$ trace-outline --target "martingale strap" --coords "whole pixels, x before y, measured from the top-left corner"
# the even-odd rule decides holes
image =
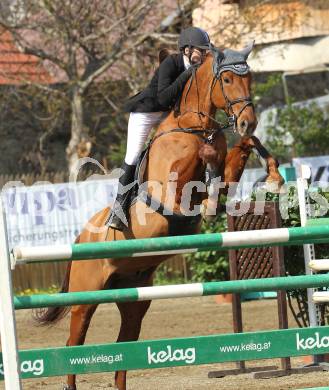
[[[155,135],[150,141],[147,146],[149,149],[154,142],[154,141],[163,136],[168,134],[177,133],[185,133],[195,135],[201,138],[206,143],[212,143],[215,136],[219,131],[223,129],[224,128],[216,129],[205,129],[183,128],[175,128],[168,131],[165,131]]]

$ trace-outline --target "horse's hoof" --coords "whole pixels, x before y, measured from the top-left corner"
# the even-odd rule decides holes
[[[65,385],[63,388],[63,390],[77,390],[77,389],[76,385],[73,386],[69,385]]]

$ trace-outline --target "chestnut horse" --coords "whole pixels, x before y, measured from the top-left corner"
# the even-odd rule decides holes
[[[251,77],[246,61],[252,47],[240,51],[226,50],[222,52],[214,48],[207,55],[202,65],[195,71],[185,87],[178,105],[160,125],[149,147],[146,168],[144,174],[144,189],[166,207],[174,211],[172,216],[166,216],[160,212],[156,212],[140,199],[131,205],[129,215],[129,227],[123,232],[115,231],[107,228],[106,223],[109,213],[109,208],[104,209],[94,215],[77,239],[79,243],[88,242],[109,241],[165,236],[171,234],[173,225],[178,228],[173,234],[194,234],[200,232],[201,218],[185,215],[203,202],[204,210],[212,209],[212,214],[217,214],[219,207],[213,202],[209,206],[207,193],[192,188],[190,192],[184,190],[187,183],[204,183],[206,167],[211,177],[218,176],[225,185],[216,192],[213,201],[228,190],[228,183],[239,181],[247,160],[252,148],[256,148],[267,161],[268,173],[268,181],[281,183],[282,179],[278,171],[276,162],[252,135],[257,123],[250,95],[250,87]],[[152,286],[152,276],[158,265],[170,257],[170,254],[135,258],[105,259],[77,261],[69,263],[65,280],[61,292],[71,292],[148,286]],[[98,305],[88,305],[77,305],[70,308],[48,308],[39,318],[40,323],[47,324],[56,322],[71,310],[70,335],[67,342],[68,347],[83,344],[92,317]],[[121,318],[121,325],[117,342],[134,341],[138,339],[143,318],[150,305],[150,301],[117,303]],[[231,124],[241,135],[239,142],[228,152],[224,134],[214,117],[217,109],[223,109],[230,118]],[[115,372],[116,389],[126,390],[126,371]],[[63,389],[76,390],[76,375],[69,375],[67,384]],[[183,205],[187,192],[190,196],[188,205]]]

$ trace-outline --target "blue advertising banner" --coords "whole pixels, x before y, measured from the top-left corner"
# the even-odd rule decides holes
[[[55,245],[72,243],[90,217],[103,208],[112,205],[116,190],[116,180],[112,179],[87,181],[82,182],[54,184],[49,183],[33,185],[29,187],[23,186],[7,186],[3,189],[2,194],[6,214],[10,249],[15,246]]]

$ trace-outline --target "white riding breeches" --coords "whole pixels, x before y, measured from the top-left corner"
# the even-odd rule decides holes
[[[126,152],[125,160],[126,164],[131,165],[135,165],[147,139],[152,129],[160,123],[168,114],[168,112],[155,112],[145,113],[135,112],[130,114],[128,125],[127,147]]]

